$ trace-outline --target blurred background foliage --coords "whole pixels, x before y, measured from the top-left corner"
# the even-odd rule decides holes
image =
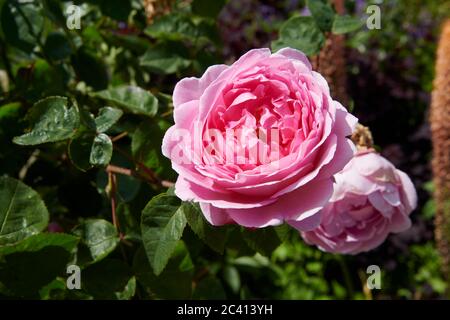
[[[368,30],[365,26],[346,35],[346,66],[349,106],[362,123],[369,126],[383,155],[412,177],[419,194],[419,208],[412,213],[413,227],[404,233],[392,236],[376,250],[356,256],[341,256],[324,253],[303,243],[297,233],[286,227],[242,232],[238,227],[212,228],[202,220],[195,206],[180,203],[167,188],[177,177],[160,151],[162,136],[172,121],[171,93],[176,82],[185,76],[199,76],[210,64],[230,63],[251,48],[270,47],[286,20],[294,16],[310,16],[305,1],[295,0],[172,0],[92,0],[88,1],[30,0],[0,0],[0,176],[0,213],[12,204],[19,213],[34,221],[30,228],[20,228],[4,217],[4,225],[13,229],[14,238],[0,230],[0,298],[88,299],[210,298],[339,299],[417,299],[444,298],[446,288],[433,238],[434,203],[431,199],[430,134],[427,121],[437,40],[441,23],[450,13],[450,1],[391,0],[377,1],[346,1],[345,11],[354,18],[365,19],[367,5],[378,4],[381,9],[381,30]],[[147,244],[170,223],[183,225],[168,252]],[[82,290],[67,290],[65,265],[74,263],[82,266]],[[371,291],[366,287],[368,265],[379,265],[382,271],[382,289]],[[72,3],[81,7],[81,29],[69,30],[66,24]]]

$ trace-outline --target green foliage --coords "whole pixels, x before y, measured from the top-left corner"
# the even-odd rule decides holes
[[[49,97],[35,103],[29,111],[27,115],[27,119],[33,126],[30,132],[18,137],[14,137],[14,142],[21,145],[33,145],[64,140],[72,138],[79,126],[79,114],[76,106],[68,107],[68,99],[64,97]]]
[[[213,1],[205,0],[194,0],[192,4],[192,12],[201,16],[209,17],[214,18],[218,15],[222,8],[225,3],[225,0],[218,0],[211,2]]]
[[[90,163],[94,166],[107,166],[111,160],[112,157],[113,147],[111,139],[105,134],[102,133],[97,135],[94,139],[90,155]]]
[[[335,14],[333,10],[329,4],[325,1],[319,0],[307,0],[306,2],[309,9],[317,25],[323,32],[327,32],[331,30],[332,25],[335,18]]]
[[[272,49],[275,51],[285,47],[291,47],[302,51],[307,55],[313,55],[319,52],[325,41],[325,37],[324,35],[317,25],[315,21],[312,17],[293,17],[285,22],[281,27],[280,32],[280,38],[272,43]]]
[[[20,181],[9,177],[0,177],[0,247],[16,243],[43,230],[47,226],[49,215],[46,207],[38,193]]]
[[[150,201],[143,211],[141,225],[143,242],[146,252],[155,274],[158,275],[162,272],[182,235],[186,224],[186,219],[182,207],[178,198],[170,195],[161,194]]]
[[[158,46],[153,47],[144,54],[140,60],[140,65],[148,69],[157,73],[168,74],[176,73],[184,69],[185,69],[191,65],[191,60],[189,59],[187,49],[179,43],[175,42],[168,42]]]
[[[122,86],[98,92],[94,94],[94,96],[104,100],[124,109],[125,111],[137,114],[152,116],[156,114],[158,106],[158,102],[156,98],[150,93],[138,87],[132,86]]]
[[[6,247],[0,248],[0,288],[0,292],[16,297],[35,298],[39,298],[39,290],[53,281],[58,277],[65,274],[65,268],[70,259],[78,241],[76,237],[63,234],[51,234],[41,233],[30,237],[17,245],[12,247]],[[4,287],[6,292],[1,292]]]
[[[118,234],[116,229],[110,222],[100,219],[90,219],[85,221],[74,229],[72,233],[80,238],[80,246],[77,257],[78,258],[77,263],[83,265],[87,263],[94,263],[99,261],[108,256],[116,247],[119,242]]]
[[[96,130],[101,133],[105,132],[109,129],[119,120],[123,113],[120,109],[118,109],[110,107],[104,107],[99,110],[99,114],[98,115],[95,119]]]
[[[222,254],[224,250],[226,241],[227,240],[228,230],[224,228],[215,227],[209,224],[204,218],[198,205],[196,204],[186,202],[183,205],[183,209],[188,223],[190,227],[197,236],[207,244],[210,248],[219,253]]]
[[[336,15],[332,26],[332,32],[335,34],[343,34],[351,32],[356,31],[362,27],[363,23],[360,19],[352,17],[347,15],[343,16]]]
[[[318,54],[320,50],[323,46],[328,33],[343,34],[355,31],[361,28],[363,23],[360,19],[346,15],[342,16],[338,15],[327,1],[321,0],[306,0],[307,7],[311,13],[311,16],[293,16],[282,24],[279,31],[279,38],[272,42],[272,50],[278,50],[285,47],[291,47],[303,51],[306,55],[311,56]]]

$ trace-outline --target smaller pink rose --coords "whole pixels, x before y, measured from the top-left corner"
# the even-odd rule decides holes
[[[417,204],[417,196],[416,191],[409,177],[403,172],[397,169],[387,160],[373,150],[358,152],[342,171],[335,175],[335,188],[331,200],[322,210],[322,217],[321,224],[314,230],[300,233],[307,243],[316,245],[322,250],[334,253],[353,254],[368,251],[380,245],[385,240],[389,233],[397,233],[408,229],[411,225],[409,215],[415,208]]]

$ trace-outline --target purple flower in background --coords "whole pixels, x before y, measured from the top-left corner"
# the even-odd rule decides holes
[[[307,6],[303,6],[305,7],[300,11],[301,16],[310,16],[311,14],[309,8]]]
[[[355,3],[355,12],[357,15],[364,14],[367,6],[366,0],[356,0]]]

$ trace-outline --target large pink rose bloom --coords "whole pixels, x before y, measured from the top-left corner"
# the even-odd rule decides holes
[[[172,166],[179,175],[175,188],[176,195],[183,200],[199,202],[204,215],[211,224],[220,225],[231,223],[257,228],[280,224],[286,221],[300,230],[311,230],[320,223],[320,210],[331,197],[333,189],[333,175],[342,169],[354,154],[354,146],[346,137],[351,134],[357,119],[346,111],[341,104],[331,98],[329,88],[324,78],[312,70],[309,61],[303,53],[290,48],[285,48],[272,55],[269,49],[256,49],[248,52],[232,65],[216,65],[208,68],[201,78],[186,78],[177,83],[173,95],[175,125],[168,129],[163,141],[163,154],[172,160]],[[255,148],[261,152],[262,157],[255,157]]]
[[[389,233],[397,233],[408,229],[411,224],[409,215],[415,208],[417,204],[417,197],[415,189],[409,177],[403,172],[397,169],[387,160],[372,150],[357,153],[343,170],[335,176],[336,182],[334,193],[329,203],[322,211],[322,221],[319,227],[311,231],[301,233],[307,243],[316,245],[324,251],[335,253],[354,254],[370,250],[378,246],[385,240]]]

